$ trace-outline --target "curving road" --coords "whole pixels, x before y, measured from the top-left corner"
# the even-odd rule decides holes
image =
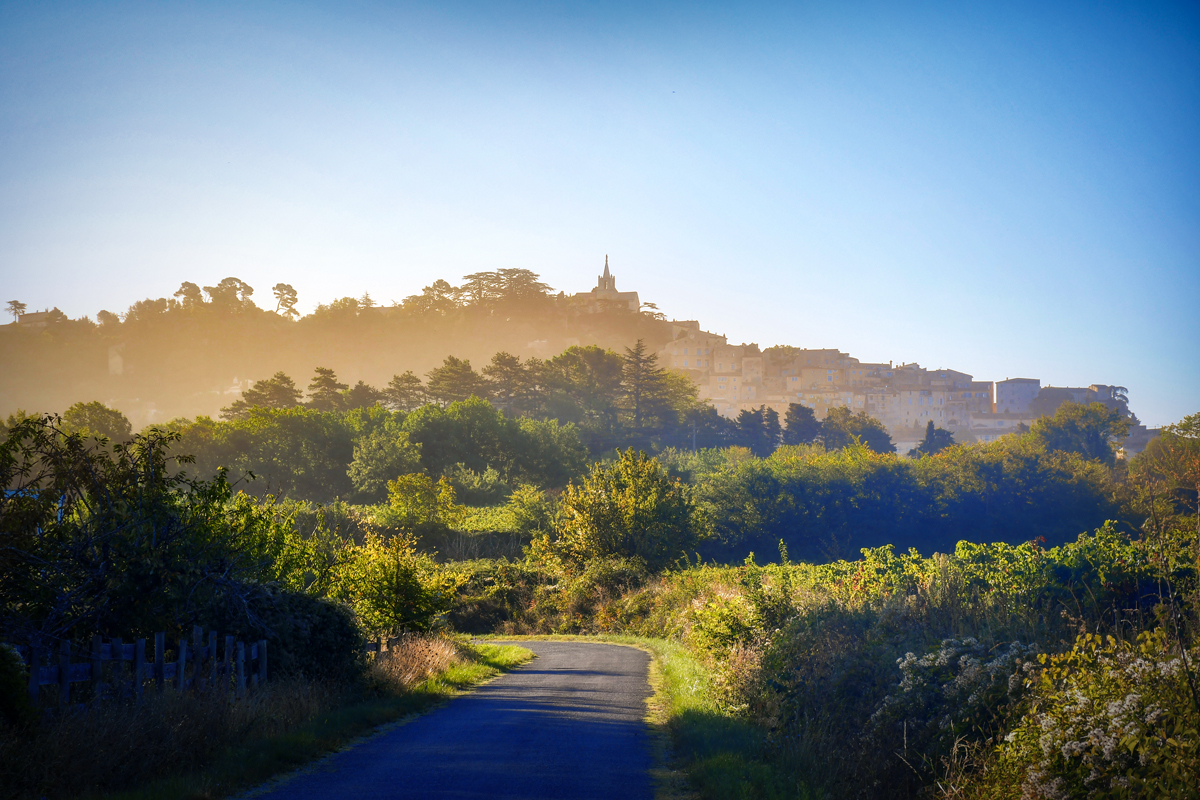
[[[645,701],[652,693],[647,683],[649,655],[633,648],[597,643],[522,641],[539,656],[526,665],[426,715],[323,760],[315,767],[256,797],[277,800],[311,800],[347,797],[386,798],[510,798],[560,800],[591,798],[622,798],[651,800],[653,793],[647,770],[651,767]]]

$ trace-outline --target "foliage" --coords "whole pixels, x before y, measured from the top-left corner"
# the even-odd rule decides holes
[[[953,434],[935,426],[931,419],[927,424],[923,441],[916,447],[909,451],[908,457],[918,457],[924,455],[936,455],[955,443]]]
[[[308,387],[308,406],[318,411],[330,412],[343,408],[343,399],[342,392],[349,388],[346,384],[339,382],[333,369],[324,367],[316,367],[314,376]]]
[[[458,524],[463,514],[463,509],[457,504],[453,485],[444,477],[435,482],[425,473],[413,473],[399,476],[387,484],[390,515],[389,520],[401,530],[413,533],[427,532],[431,529],[452,527]]]
[[[23,729],[35,723],[37,719],[37,712],[30,699],[28,690],[29,682],[29,671],[19,653],[11,645],[0,643],[0,726],[8,725],[15,729]]]
[[[352,494],[355,489],[347,470],[354,460],[355,418],[348,415],[302,407],[283,409],[251,408],[243,418],[218,422],[206,417],[171,423],[168,427],[181,436],[177,450],[193,455],[198,474],[211,474],[222,468],[238,478],[249,473],[259,477],[263,483],[252,487],[263,493],[326,501]],[[360,474],[360,480],[371,479]]]
[[[383,391],[384,401],[392,410],[409,411],[419,407],[424,403],[425,391],[421,380],[410,370],[400,375],[394,375],[387,387]]]
[[[630,449],[622,452],[616,462],[609,467],[595,466],[581,485],[569,485],[562,499],[555,527],[554,549],[570,561],[581,563],[589,559],[613,556],[642,559],[651,569],[663,566],[692,545],[699,536],[699,526],[688,489],[678,481],[670,478],[656,460]]]
[[[521,484],[511,493],[504,508],[510,518],[515,532],[530,536],[551,530],[557,506],[545,492],[527,484]]]
[[[480,474],[460,463],[453,466],[447,473],[446,477],[451,484],[457,496],[461,498],[466,505],[475,506],[487,506],[502,502],[511,492],[511,488],[501,477],[498,471],[490,467]]]
[[[251,388],[242,393],[242,397],[229,407],[222,409],[221,417],[225,419],[245,418],[252,407],[273,408],[291,408],[299,405],[301,393],[289,376],[282,372],[276,372],[272,378],[257,381]]]
[[[1185,656],[1162,628],[1140,632],[1135,642],[1097,634],[1082,634],[1068,652],[1041,656],[1042,669],[1032,684],[1032,696],[1028,711],[997,748],[994,766],[977,779],[976,793],[990,797],[1079,798],[1159,797],[1182,798],[1200,795],[1200,709],[1195,692],[1195,662],[1200,653],[1195,647]]]
[[[222,472],[212,481],[194,481],[168,469],[167,448],[178,435],[153,431],[107,449],[90,443],[79,434],[63,433],[56,417],[27,418],[11,430],[0,448],[0,482],[8,488],[0,503],[0,632],[20,633],[22,639],[100,632],[110,635],[187,630],[219,595],[245,593],[242,582],[263,576],[271,527],[268,512],[241,496],[234,496]]]
[[[784,418],[784,429],[782,435],[782,443],[788,445],[811,444],[817,440],[821,433],[821,423],[817,420],[813,409],[798,403],[790,403]]]
[[[771,454],[780,443],[782,433],[778,413],[773,409],[761,405],[758,409],[741,411],[736,421],[738,443],[750,449],[756,456],[765,457]]]
[[[370,636],[394,635],[403,631],[426,631],[432,629],[436,617],[448,610],[456,587],[453,576],[440,569],[430,556],[417,552],[412,539],[405,536],[381,537],[369,534],[362,546],[354,548],[340,570],[334,596],[352,605],[363,630]]]
[[[108,407],[97,401],[87,403],[79,402],[67,409],[62,418],[62,427],[65,432],[82,434],[86,436],[102,437],[118,443],[129,440],[132,435],[132,427],[130,421],[119,411]]]
[[[359,496],[365,499],[378,500],[383,498],[389,481],[401,475],[415,472],[420,466],[420,446],[411,443],[407,432],[399,429],[398,425],[386,423],[376,427],[358,438],[353,445],[353,458],[348,470],[348,476]]]
[[[425,391],[429,397],[443,406],[486,394],[485,381],[471,366],[469,360],[462,360],[452,356],[447,356],[442,366],[430,371],[427,376],[428,380]]]
[[[892,543],[902,548],[951,549],[958,539],[1018,541],[1039,536],[1055,543],[1117,515],[1116,488],[1111,471],[1076,454],[1045,452],[1028,436],[975,447],[954,446],[933,457],[914,461],[878,453],[856,443],[835,451],[803,446],[782,446],[766,459],[746,458],[722,460],[714,453],[698,472],[691,472],[696,501],[716,535],[705,548],[710,555],[742,557],[747,550],[772,551],[781,538],[795,555],[808,559],[840,555],[862,547]],[[679,463],[678,455],[667,462]]]
[[[1101,403],[1082,404],[1069,402],[1059,406],[1052,417],[1042,417],[1035,421],[1030,432],[1048,450],[1076,453],[1087,459],[1094,459],[1111,465],[1115,457],[1116,444],[1129,433],[1129,420],[1117,408],[1109,408]]]
[[[822,422],[821,434],[825,447],[830,450],[836,450],[849,446],[856,438],[865,446],[878,453],[895,453],[895,447],[887,430],[882,423],[870,416],[864,410],[853,414],[848,407],[844,406],[830,409]]]

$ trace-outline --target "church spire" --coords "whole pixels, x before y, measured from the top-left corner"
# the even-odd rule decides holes
[[[610,277],[609,265],[608,260],[608,256],[606,253],[605,260],[605,264],[603,276],[607,282]]]

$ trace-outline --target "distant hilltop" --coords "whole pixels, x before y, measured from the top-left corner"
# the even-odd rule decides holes
[[[590,292],[556,292],[529,270],[506,269],[467,275],[459,287],[440,279],[402,302],[382,307],[368,296],[340,298],[303,317],[296,310],[297,292],[285,282],[273,286],[274,309],[261,308],[253,302],[254,288],[234,277],[204,288],[186,280],[172,298],[138,300],[123,315],[101,310],[95,318],[70,319],[57,308],[27,313],[24,303],[9,301],[13,322],[0,327],[1,414],[30,410],[62,410],[76,401],[98,399],[123,410],[138,426],[179,416],[214,415],[254,382],[280,371],[305,375],[316,366],[330,367],[345,378],[381,385],[393,375],[408,370],[423,374],[451,355],[484,364],[499,350],[525,358],[546,358],[575,345],[594,345],[619,350],[641,339],[656,353],[659,365],[691,377],[703,398],[726,418],[766,405],[783,415],[792,402],[812,407],[820,420],[830,408],[842,406],[867,413],[886,424],[901,453],[921,440],[928,421],[951,432],[959,442],[986,442],[1018,430],[1067,401],[1099,402],[1128,414],[1127,389],[1099,384],[1076,388],[1044,387],[1036,377],[977,382],[971,374],[950,369],[929,370],[914,363],[866,363],[838,350],[728,343],[726,336],[705,331],[697,320],[668,320],[634,291],[620,291],[607,256]],[[1136,451],[1149,432],[1136,423],[1126,449]]]

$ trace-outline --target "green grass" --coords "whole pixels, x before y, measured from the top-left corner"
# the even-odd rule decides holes
[[[717,690],[711,673],[683,644],[663,639],[622,635],[603,634],[584,636],[556,635],[500,637],[487,637],[499,641],[539,640],[556,641],[594,641],[638,647],[652,655],[649,680],[655,695],[649,700],[646,719],[656,734],[654,781],[657,800],[673,800],[686,797],[747,800],[814,799],[820,796],[765,758],[763,731],[752,723],[723,712],[716,698]]]
[[[162,800],[218,798],[244,791],[349,745],[391,723],[401,724],[478,685],[533,658],[533,652],[519,646],[482,643],[470,646],[471,660],[454,665],[398,696],[359,699],[329,711],[285,734],[253,741],[227,750],[208,768],[192,774],[154,781],[136,790],[102,795],[105,800]]]

